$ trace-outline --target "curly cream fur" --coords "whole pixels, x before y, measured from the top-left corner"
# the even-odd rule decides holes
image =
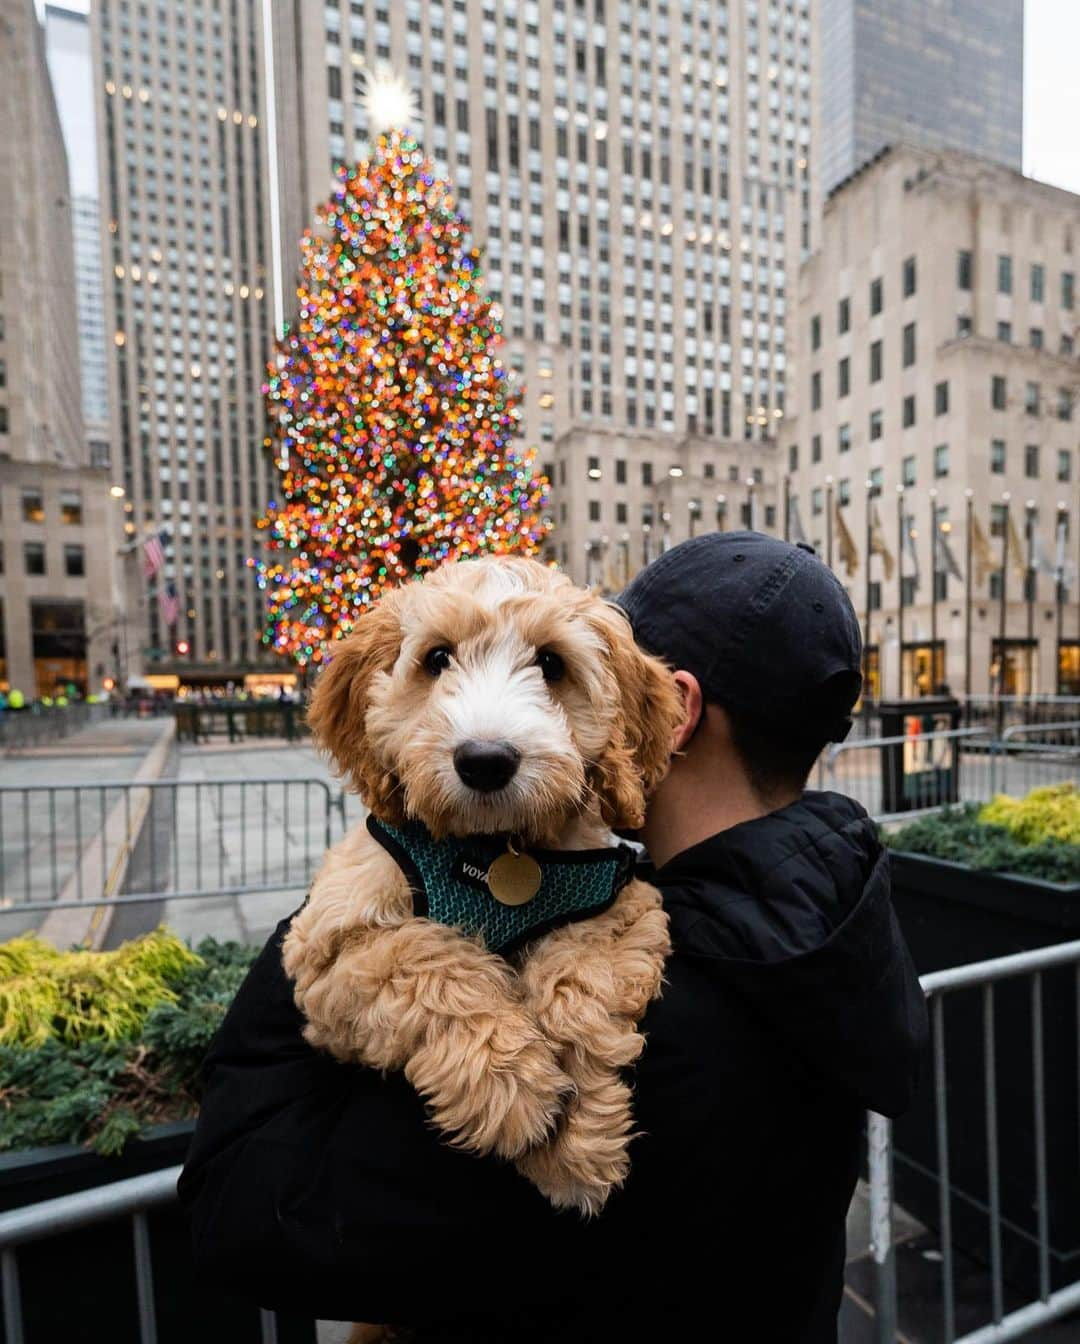
[[[362,828],[331,849],[285,942],[284,960],[313,1045],[383,1071],[401,1069],[427,1103],[434,1122],[457,1146],[510,1159],[556,1205],[594,1214],[627,1175],[632,1119],[630,1092],[619,1071],[636,1061],[644,1043],[636,1024],[660,987],[669,934],[657,891],[634,880],[603,915],[557,929],[507,961],[460,932],[413,916],[407,883],[392,857]],[[513,830],[530,842],[578,849],[604,844],[608,825],[640,825],[646,796],[666,770],[680,702],[668,669],[638,649],[621,614],[534,561],[489,559],[459,563],[388,595],[343,643],[317,685],[310,716],[313,729],[376,815],[390,822],[417,817],[436,835]],[[451,768],[454,729],[492,714],[513,725],[522,754],[521,775],[494,800],[465,790]],[[534,660],[541,648],[557,651],[568,664],[565,680],[545,686]],[[453,649],[453,673],[437,682],[424,669],[424,654],[435,645]]]

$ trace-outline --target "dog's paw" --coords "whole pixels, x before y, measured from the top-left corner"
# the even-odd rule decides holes
[[[493,1153],[510,1160],[550,1137],[575,1086],[559,1066],[554,1052],[525,1014],[504,1014],[494,1021],[487,1032],[478,1031],[474,1025],[458,1021],[444,1026],[405,1066],[406,1077],[428,1102],[434,1122],[460,1147],[476,1153]]]
[[[629,1089],[621,1080],[614,1077],[596,1084],[579,1096],[550,1140],[520,1156],[516,1162],[517,1169],[557,1208],[578,1210],[584,1217],[600,1213],[612,1191],[624,1184],[630,1169],[628,1148],[632,1121]]]

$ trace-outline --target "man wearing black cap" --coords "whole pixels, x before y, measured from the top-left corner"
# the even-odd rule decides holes
[[[686,709],[670,772],[651,801],[643,834],[670,919],[673,946],[664,992],[641,1024],[648,1042],[634,1076],[637,1137],[628,1181],[590,1225],[555,1212],[508,1166],[455,1152],[426,1127],[422,1105],[403,1079],[339,1065],[307,1048],[280,958],[281,927],[247,981],[212,1051],[207,1101],[180,1190],[195,1218],[197,1255],[206,1274],[260,1304],[338,1319],[398,1321],[424,1344],[711,1340],[734,1344],[835,1344],[843,1281],[845,1217],[857,1176],[865,1110],[897,1115],[910,1102],[927,1028],[922,994],[891,910],[887,861],[870,818],[849,798],[803,791],[811,767],[826,743],[844,738],[861,682],[859,626],[843,588],[810,550],[750,532],[698,537],[660,556],[617,599],[641,644],[674,666]]]

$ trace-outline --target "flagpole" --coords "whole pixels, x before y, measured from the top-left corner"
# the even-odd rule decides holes
[[[1056,694],[1062,694],[1061,676],[1064,621],[1064,599],[1065,551],[1061,534],[1066,514],[1066,502],[1059,500],[1057,506],[1055,533],[1056,589],[1056,640],[1054,660],[1054,690]]]
[[[865,589],[865,626],[863,659],[864,663],[864,699],[870,680],[871,606],[871,589],[872,533],[871,504],[874,497],[874,482],[868,478],[866,482],[867,491],[866,500],[865,543],[866,570]],[[882,651],[879,646],[878,655],[879,683],[882,667]]]
[[[900,483],[897,487],[897,535],[898,545],[897,554],[898,600],[898,698],[903,698],[904,615],[904,592],[903,583],[904,541],[903,531],[904,521],[904,486]]]
[[[785,474],[784,481],[784,511],[783,538],[786,542],[790,542],[790,476]]]
[[[1035,691],[1033,674],[1035,663],[1034,650],[1035,592],[1037,581],[1035,567],[1034,542],[1034,524],[1035,502],[1032,498],[1026,501],[1027,558],[1026,596],[1027,608],[1027,638],[1028,642],[1026,655],[1027,675],[1027,692],[1030,697]]]
[[[1001,579],[999,595],[1000,600],[999,619],[999,649],[997,687],[997,692],[999,699],[999,725],[1000,727],[1001,699],[1004,695],[1005,675],[1006,608],[1007,586],[1008,556],[1010,516],[1010,492],[1003,492],[1002,499],[1004,511],[1002,520],[1003,524],[1001,552]]]
[[[967,710],[971,715],[971,660],[971,604],[973,600],[971,572],[971,558],[973,543],[971,537],[975,508],[974,491],[969,487],[963,492],[967,502],[967,541],[964,550],[964,561],[966,565],[964,572],[964,601],[966,605],[963,616],[963,681],[964,693],[967,697]]]
[[[827,491],[826,510],[826,563],[829,568],[833,569],[833,478],[831,474],[826,476]]]
[[[716,496],[716,525],[717,531],[722,533],[725,529],[726,497],[723,493]]]
[[[931,515],[930,523],[931,543],[931,681],[934,691],[942,678],[938,678],[937,639],[938,628],[937,619],[937,557],[938,541],[937,488],[932,486],[929,492]]]

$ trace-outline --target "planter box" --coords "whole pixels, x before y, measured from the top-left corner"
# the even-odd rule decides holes
[[[87,1344],[137,1344],[139,1337],[130,1217],[125,1217],[31,1244],[17,1251],[26,1341],[78,1340]],[[186,1214],[176,1204],[153,1211],[149,1216],[159,1344],[259,1344],[259,1313],[249,1306],[229,1301],[199,1288],[190,1250],[190,1230]],[[119,1158],[105,1158],[76,1146],[64,1145],[0,1154],[0,1212],[173,1166],[184,1161],[193,1126],[192,1121],[160,1126],[129,1145]],[[314,1344],[314,1326],[278,1315],[279,1344]]]
[[[919,974],[1080,938],[1080,885],[1063,885],[1003,874],[978,872],[963,865],[895,851],[891,857],[894,906]],[[1002,1244],[1006,1277],[1028,1294],[1038,1290],[1034,1096],[1030,978],[994,986]],[[1043,975],[1044,1072],[1051,1271],[1055,1287],[1080,1278],[1080,1134],[1076,978],[1072,968]],[[955,1243],[981,1260],[989,1261],[988,1175],[983,1034],[983,991],[974,988],[944,997],[952,1213]],[[932,1065],[928,1055],[919,1095],[911,1112],[895,1124],[897,1201],[935,1229],[940,1223]]]

